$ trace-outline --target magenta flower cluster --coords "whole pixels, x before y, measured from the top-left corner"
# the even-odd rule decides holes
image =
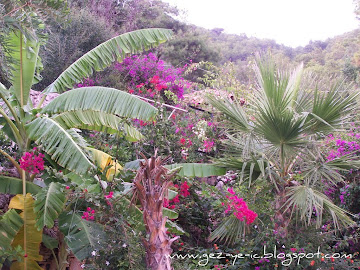
[[[43,157],[44,159],[44,154],[40,153],[36,155],[35,153],[37,150],[37,148],[33,148],[33,152],[25,152],[23,156],[20,159],[20,168],[31,174],[36,174],[40,173],[40,171],[44,170],[44,162]]]
[[[129,90],[129,93],[141,94],[142,96],[153,97],[159,92],[166,90],[170,91],[177,95],[178,98],[183,98],[184,88],[190,86],[189,83],[182,78],[183,68],[175,68],[169,65],[166,65],[164,61],[160,60],[154,53],[150,53],[142,56],[134,55],[124,59],[123,62],[115,64],[115,68],[124,76],[127,78],[127,86]]]
[[[253,211],[249,209],[247,204],[246,203],[243,199],[238,197],[232,188],[229,188],[228,191],[232,196],[228,196],[228,194],[226,197],[229,201],[226,208],[225,213],[232,212],[236,217],[237,218],[242,221],[246,218],[246,224],[250,224],[254,222],[258,215]],[[225,205],[224,202],[223,205]]]
[[[346,140],[341,138],[336,138],[331,135],[328,138],[326,142],[328,143],[331,142],[335,142],[336,147],[335,148],[330,150],[327,157],[328,160],[332,160],[339,157],[359,151],[360,151],[360,144],[355,140],[360,138],[360,134],[358,133],[351,133],[347,134],[350,140]]]
[[[94,218],[95,211],[96,210],[94,210],[89,207],[88,207],[86,212],[83,213],[82,219],[90,220],[94,220],[95,216]]]

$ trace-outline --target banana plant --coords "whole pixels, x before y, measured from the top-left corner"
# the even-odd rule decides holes
[[[134,128],[127,120],[133,118],[141,119],[147,121],[153,119],[157,112],[156,108],[132,95],[117,89],[97,86],[73,89],[75,84],[90,76],[96,71],[101,71],[116,61],[120,62],[129,55],[153,48],[166,41],[172,37],[172,31],[167,29],[142,29],[117,36],[99,45],[78,59],[71,65],[42,92],[42,100],[37,104],[33,104],[29,96],[32,86],[39,81],[42,68],[41,60],[39,56],[41,45],[35,34],[24,36],[20,30],[13,30],[6,38],[11,49],[7,56],[12,58],[8,87],[0,83],[0,124],[7,135],[18,147],[20,154],[27,152],[33,145],[37,145],[48,157],[49,161],[77,174],[82,175],[96,167],[96,163],[98,152],[91,150],[79,133],[79,129],[95,130],[110,133],[120,133],[133,142],[142,138],[141,133]],[[1,191],[17,194],[18,201],[16,207],[23,203],[22,209],[24,214],[23,223],[23,229],[18,234],[23,235],[18,242],[25,251],[29,245],[27,233],[36,228],[41,231],[44,225],[52,227],[54,221],[60,214],[65,198],[59,195],[60,187],[51,183],[37,198],[34,206],[38,216],[28,214],[31,197],[30,192],[34,194],[40,191],[32,182],[35,176],[21,169],[19,162],[2,148],[0,153],[11,162],[18,172],[19,177],[2,177]],[[16,265],[17,269],[35,269],[29,265],[41,258],[34,255],[27,260]],[[58,93],[58,96],[45,106],[41,106],[49,93]],[[114,169],[109,171],[109,176],[117,173],[120,168],[110,162]],[[34,241],[32,248],[39,250],[39,243]],[[74,227],[66,229],[70,232],[77,231]],[[91,239],[88,233],[85,238]],[[62,221],[67,219],[62,215]]]

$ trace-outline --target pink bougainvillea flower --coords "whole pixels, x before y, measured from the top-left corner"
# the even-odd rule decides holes
[[[23,156],[20,159],[20,168],[30,173],[31,174],[36,174],[40,173],[40,171],[44,170],[44,159],[43,161],[44,154],[40,153],[37,155],[33,152],[25,152]],[[38,150],[35,148],[34,148],[35,149],[34,151]]]
[[[186,143],[186,139],[185,138],[181,138],[180,140],[180,144],[185,145]]]

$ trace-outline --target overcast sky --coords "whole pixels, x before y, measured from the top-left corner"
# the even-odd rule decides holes
[[[355,8],[352,0],[162,0],[176,6],[187,13],[179,18],[187,22],[210,29],[215,28],[224,28],[227,33],[239,34],[244,33],[249,36],[274,39],[279,43],[293,47],[306,45],[311,40],[324,40],[360,27],[360,21],[355,18],[354,9]]]

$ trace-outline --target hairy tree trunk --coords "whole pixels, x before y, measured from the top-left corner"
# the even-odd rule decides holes
[[[286,207],[285,205],[287,200],[286,196],[285,191],[282,191],[276,195],[275,202],[275,213],[274,220],[273,220],[275,224],[274,227],[275,231],[274,233],[278,236],[282,238],[286,238],[288,235],[288,226],[290,222],[290,215],[289,210],[285,211]]]
[[[162,211],[163,207],[163,200],[168,188],[173,183],[169,182],[173,175],[168,175],[168,170],[162,166],[167,159],[163,160],[155,155],[149,159],[145,159],[145,161],[140,163],[140,168],[134,180],[135,190],[132,202],[135,202],[138,198],[143,209],[143,218],[146,229],[147,238],[142,240],[146,251],[146,257],[147,269],[154,270],[172,270],[170,256],[172,252],[171,245],[178,237],[170,239],[165,226],[167,217],[163,215]]]

